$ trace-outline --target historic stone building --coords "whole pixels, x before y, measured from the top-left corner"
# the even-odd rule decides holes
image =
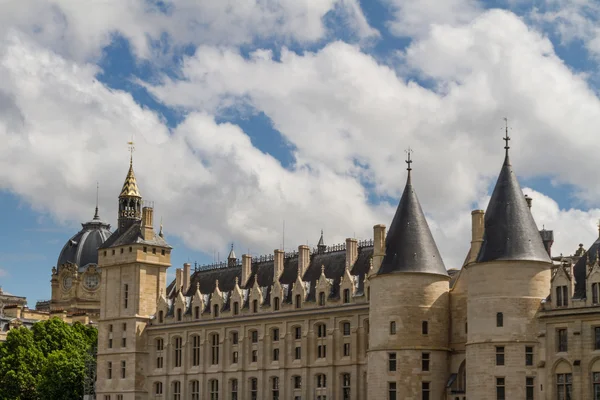
[[[412,185],[410,159],[406,186],[387,235],[385,225],[374,225],[373,240],[346,239],[346,244],[327,247],[322,239],[314,250],[302,244],[293,254],[276,249],[272,255],[255,258],[245,254],[239,260],[232,249],[226,262],[194,269],[186,263],[170,284],[166,279],[172,249],[153,225],[153,207],[143,206],[131,163],[120,197],[117,230],[99,246],[97,264],[101,273],[97,395],[100,400],[185,399],[236,400],[240,399],[345,400],[371,399],[375,400],[600,399],[600,238],[586,252],[582,245],[573,256],[551,259],[552,231],[538,231],[530,210],[531,200],[524,197],[509,159],[507,144],[505,160],[486,211],[473,210],[471,246],[461,269],[446,269]]]

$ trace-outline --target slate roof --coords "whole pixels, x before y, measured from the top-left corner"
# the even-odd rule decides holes
[[[587,270],[588,256],[591,263],[595,263],[598,256],[598,251],[600,251],[600,238],[598,238],[589,248],[587,252],[582,256],[578,260],[573,268],[573,273],[575,280],[575,288],[573,297],[577,299],[582,299],[586,298],[586,284]]]
[[[485,226],[484,241],[478,255],[477,262],[485,262],[497,260],[523,260],[551,262],[549,255],[544,246],[539,232],[511,164],[507,150],[506,156],[485,214]]]
[[[166,248],[171,248],[163,237],[156,234],[154,236],[151,240],[144,240],[142,233],[141,221],[133,221],[132,225],[128,226],[123,232],[119,229],[112,234],[99,248],[102,249],[132,244],[146,244],[150,246],[154,246]]]
[[[377,274],[384,274],[400,272],[411,272],[428,273],[448,275],[436,244],[432,235],[413,186],[409,169],[406,185],[386,238],[386,252],[380,268]]]

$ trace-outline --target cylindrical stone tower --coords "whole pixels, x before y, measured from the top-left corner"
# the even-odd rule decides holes
[[[468,264],[468,294],[467,311],[468,329],[466,349],[467,397],[471,399],[494,399],[503,392],[506,399],[526,399],[526,383],[533,383],[536,398],[541,398],[540,387],[536,374],[536,355],[539,351],[535,316],[543,299],[548,296],[550,285],[550,273],[551,261],[510,163],[507,146],[505,160],[485,215],[485,227],[484,240],[475,263]]]
[[[378,272],[371,277],[370,322],[368,361],[368,398],[375,400],[394,398],[407,400],[436,399],[442,398],[447,379],[449,314],[449,278],[411,182],[409,158],[408,180],[385,242],[385,251],[383,251],[383,241],[376,238],[383,236],[383,226],[375,226],[374,268]],[[428,393],[428,398],[422,393]]]

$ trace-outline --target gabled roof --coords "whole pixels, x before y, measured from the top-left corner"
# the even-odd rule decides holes
[[[575,279],[575,288],[573,297],[577,299],[582,299],[587,297],[586,290],[586,285],[588,269],[588,262],[592,264],[596,262],[600,248],[600,238],[598,238],[589,248],[587,252],[580,257],[573,268],[573,272]]]
[[[508,150],[503,165],[485,214],[485,230],[483,243],[476,262],[485,262],[497,260],[523,260],[551,262],[549,255],[544,246],[539,232],[509,159]]]
[[[149,240],[144,239],[142,232],[141,221],[133,221],[135,222],[123,231],[119,229],[114,232],[99,248],[102,249],[132,244],[146,244],[152,246],[157,246],[165,248],[171,248],[171,246],[167,243],[165,239],[157,234],[155,234],[153,238]]]
[[[429,273],[447,275],[446,269],[432,235],[411,181],[411,176],[409,167],[407,182],[386,238],[386,248],[385,255],[380,268],[377,274],[385,274],[399,272],[408,272]]]

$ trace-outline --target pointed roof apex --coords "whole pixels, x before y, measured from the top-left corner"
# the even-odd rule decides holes
[[[100,220],[98,207],[99,201],[99,184],[97,181],[97,185],[96,202],[95,213],[93,219],[94,220]]]
[[[232,242],[231,247],[231,249],[229,255],[228,254],[228,259],[237,259],[236,255],[234,251],[234,246]]]
[[[321,229],[321,231],[320,238],[318,242],[318,246],[324,246],[323,229]]]
[[[408,174],[406,185],[390,227],[386,240],[386,249],[384,258],[377,274],[383,274],[399,272],[408,272],[429,273],[443,275],[447,275],[446,269],[432,235],[411,181],[411,164],[410,155],[413,151],[407,151]]]
[[[137,184],[132,164],[130,163],[129,171],[128,172],[119,197],[134,197],[141,198],[141,196]]]
[[[550,258],[544,246],[537,227],[510,162],[508,152],[509,146],[508,127],[506,127],[505,146],[506,153],[504,162],[485,214],[485,227],[484,240],[477,258],[477,262],[485,262],[497,260],[524,260],[550,262]]]

